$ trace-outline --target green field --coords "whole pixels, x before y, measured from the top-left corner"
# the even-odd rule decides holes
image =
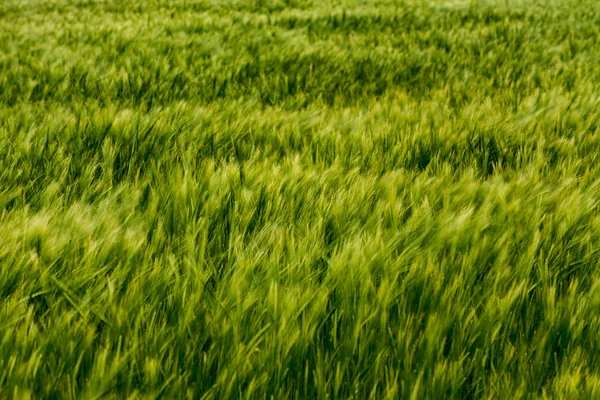
[[[1,0],[0,5],[0,398],[95,399],[99,398],[280,399],[467,399],[600,398],[600,2],[583,0]]]

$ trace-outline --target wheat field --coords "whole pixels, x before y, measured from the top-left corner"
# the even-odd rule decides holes
[[[554,0],[441,1],[437,0],[5,0],[0,5],[0,398],[95,399],[543,399],[600,398],[600,5],[596,1]]]

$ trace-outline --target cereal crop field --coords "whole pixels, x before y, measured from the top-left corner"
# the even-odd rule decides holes
[[[0,2],[0,397],[7,399],[545,399],[600,398],[600,2],[581,0],[4,0]]]

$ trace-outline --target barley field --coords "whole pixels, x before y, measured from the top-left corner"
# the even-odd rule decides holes
[[[1,0],[0,5],[0,398],[11,399],[542,399],[600,398],[600,2],[580,0]]]

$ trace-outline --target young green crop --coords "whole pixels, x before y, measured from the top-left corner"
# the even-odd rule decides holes
[[[0,6],[0,398],[237,398],[360,399],[433,398],[600,398],[600,163],[600,66],[600,8],[596,3],[570,0],[520,1],[271,0],[183,1],[151,0],[6,0]]]

